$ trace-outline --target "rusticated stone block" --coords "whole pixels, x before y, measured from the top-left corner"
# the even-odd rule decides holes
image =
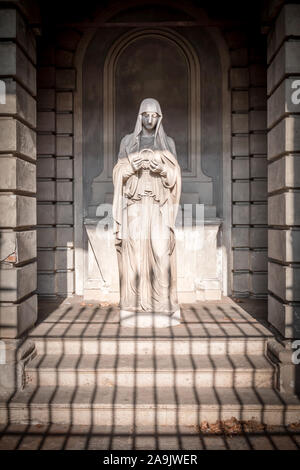
[[[248,133],[249,128],[248,119],[248,114],[242,114],[238,113],[232,115],[232,132],[235,133]]]
[[[247,294],[250,290],[250,284],[249,286],[250,280],[250,274],[248,273],[239,273],[235,272],[234,274],[233,272],[233,291],[239,293]]]
[[[31,197],[9,194],[11,195],[3,194],[0,197],[0,226],[9,228],[14,227],[32,226],[36,225],[36,201],[35,197]]]
[[[36,69],[25,55],[21,50],[15,43],[9,41],[0,43],[0,55],[1,71],[1,75],[6,76],[11,76],[15,78],[23,85],[28,89],[30,93],[34,96],[36,95]]]
[[[232,197],[233,201],[249,201],[250,196],[249,185],[249,181],[245,180],[247,181],[242,181],[234,182],[232,185]]]
[[[0,151],[9,153],[10,152],[17,152],[32,159],[36,159],[36,135],[34,131],[15,119],[14,118],[0,117]]]
[[[57,270],[69,270],[74,268],[74,250],[72,249],[67,249],[59,250],[58,248],[55,252],[55,266]]]
[[[73,138],[69,136],[57,136],[56,141],[56,155],[59,156],[72,156],[73,154]]]
[[[286,338],[300,338],[300,307],[296,305],[291,305],[281,302],[272,295],[268,295],[268,321]]]
[[[38,271],[54,271],[55,269],[55,251],[53,250],[46,250],[48,251],[38,249],[37,263],[37,267]]]
[[[250,108],[253,109],[266,109],[267,107],[267,91],[265,87],[251,87],[249,90]]]
[[[8,191],[16,191],[16,190],[29,192],[36,193],[36,168],[34,164],[23,160],[12,155],[7,155],[0,157],[1,172],[0,173],[0,189]]]
[[[55,288],[55,274],[53,273],[38,273],[37,280],[38,287],[37,290],[38,294],[43,295],[52,294],[52,295],[56,293]]]
[[[33,295],[21,303],[13,304],[0,304],[0,336],[3,338],[15,338],[19,337],[26,331],[34,325],[37,319],[37,295]]]
[[[290,77],[285,79],[268,99],[268,126],[269,128],[275,124],[279,120],[286,116],[286,114],[291,113],[299,113],[299,105],[295,99],[293,94],[297,93],[300,83],[299,77]],[[294,96],[298,99],[298,95]],[[299,82],[299,85],[296,84]],[[295,84],[297,85],[295,88]]]
[[[60,247],[73,247],[74,243],[74,237],[73,228],[71,227],[57,227],[57,246]]]
[[[233,269],[236,270],[249,270],[249,249],[237,249],[233,250]]]
[[[46,89],[38,89],[37,94],[37,106],[38,110],[54,110],[56,105],[55,104],[55,90],[53,89],[48,89],[44,88]]]
[[[266,156],[260,157],[253,156],[250,160],[250,174],[252,178],[256,178],[267,177],[267,160]]]
[[[248,91],[232,91],[232,111],[239,112],[244,111],[244,112],[248,111],[249,106],[249,102]]]
[[[300,208],[300,193],[296,192],[290,192],[286,193],[276,194],[268,197],[268,221],[269,225],[300,225],[300,211],[295,208]]]
[[[74,293],[74,272],[70,271],[71,272],[57,272],[55,278],[56,276],[56,291],[58,295],[65,295],[65,294],[69,295]]]
[[[249,158],[236,158],[232,160],[232,178],[235,179],[248,179],[249,177]]]
[[[0,247],[0,260],[9,263],[23,263],[31,260],[36,257],[36,230],[30,230],[26,231],[7,231],[1,232]]]
[[[249,247],[249,227],[233,227],[232,230],[232,246],[237,248],[248,247]]]
[[[9,114],[14,115],[14,117],[20,118],[31,126],[36,128],[36,102],[34,98],[18,83],[12,79],[1,79],[5,82],[6,94],[6,102],[1,104],[1,110],[2,114]]]
[[[38,248],[54,248],[56,245],[56,228],[52,227],[37,227],[37,244]]]
[[[72,134],[73,132],[73,115],[68,113],[69,114],[64,113],[62,114],[57,114],[56,117],[56,130],[58,134]]]
[[[14,9],[1,9],[0,22],[0,37],[5,39],[9,39],[16,40],[22,46],[33,62],[37,61],[36,60],[36,48],[35,39],[32,33],[25,23],[22,17],[18,11]]]
[[[253,201],[266,201],[267,199],[267,181],[260,180],[250,181],[250,194],[251,192],[250,200]]]
[[[37,197],[38,201],[54,201],[56,198],[55,185],[55,181],[38,181],[37,186]]]
[[[245,225],[249,224],[250,220],[250,208],[249,204],[234,204],[233,207],[233,224]]]
[[[300,187],[300,157],[297,155],[285,155],[279,159],[272,162],[268,167],[268,188],[269,192],[278,191],[287,188]]]
[[[283,6],[283,7],[276,21],[275,27],[270,33],[268,37],[268,63],[269,63],[285,37],[296,36],[300,36],[299,32],[300,30],[300,6],[296,4],[287,4]]]
[[[53,225],[56,223],[55,218],[55,204],[42,204],[38,202],[37,207],[37,221],[38,225]]]
[[[274,89],[281,81],[286,75],[291,75],[299,73],[300,65],[300,40],[296,41],[290,41],[284,42],[268,68],[268,94],[271,94]]]
[[[251,134],[250,137],[250,153],[251,155],[258,154],[266,154],[267,152],[267,135],[265,134]]]
[[[250,217],[250,223],[253,225],[266,225],[267,223],[268,215],[268,211],[267,204],[251,204]]]
[[[39,135],[38,133],[37,140],[37,153],[40,155],[51,155],[55,154],[55,136],[53,135]]]
[[[235,156],[248,156],[249,154],[249,140],[248,136],[236,136],[232,137],[232,155]]]
[[[253,110],[251,111],[250,112],[250,131],[265,131],[267,128],[267,114],[265,110]]]
[[[37,177],[40,178],[55,178],[55,158],[51,157],[39,157],[37,160]]]
[[[267,247],[268,239],[268,232],[267,227],[251,227],[250,230],[250,248],[263,248]]]
[[[256,272],[250,274],[250,288],[252,293],[258,295],[267,294],[268,290],[268,277],[267,273],[260,273]]]
[[[0,269],[0,277],[1,283],[0,298],[1,302],[16,302],[32,292],[36,291],[36,262],[33,262],[21,267],[17,267],[6,269]]]
[[[65,178],[72,179],[73,177],[73,159],[67,158],[69,159],[63,158],[59,158],[57,159],[56,160],[56,173],[58,178]]]
[[[267,272],[268,266],[268,254],[266,249],[264,250],[251,250],[250,253],[250,270],[253,271],[263,271]]]
[[[300,263],[300,229],[293,229],[283,230],[269,229],[268,234],[268,247],[269,257],[280,261],[284,263]]]
[[[72,92],[57,92],[56,95],[56,105],[57,111],[62,112],[69,112],[73,110],[73,97]]]
[[[40,111],[42,112],[38,112],[37,119],[37,131],[55,132],[55,113],[52,111]]]
[[[56,185],[57,191],[57,201],[73,201],[73,182],[57,181]]]
[[[286,266],[272,262],[268,262],[268,271],[269,275],[268,282],[268,289],[278,297],[287,302],[300,301],[300,268],[290,266]]]
[[[61,204],[57,203],[56,206],[56,223],[59,224],[66,224],[71,225],[74,223],[73,214],[73,205],[71,204]]]

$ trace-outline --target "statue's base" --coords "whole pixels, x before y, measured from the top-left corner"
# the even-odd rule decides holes
[[[180,324],[180,309],[179,309],[171,315],[167,314],[152,312],[133,312],[125,310],[120,310],[120,325],[124,327],[147,328],[163,328],[167,327],[176,326]]]

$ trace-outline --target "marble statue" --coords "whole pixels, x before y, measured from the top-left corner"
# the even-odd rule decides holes
[[[141,102],[134,132],[125,136],[121,141],[118,161],[113,170],[113,180],[114,188],[113,211],[115,242],[118,260],[120,283],[120,322],[122,326],[157,327],[174,326],[180,324],[180,309],[178,304],[177,291],[175,240],[175,223],[181,191],[181,172],[177,161],[174,141],[165,134],[162,123],[163,114],[157,100],[148,98]]]

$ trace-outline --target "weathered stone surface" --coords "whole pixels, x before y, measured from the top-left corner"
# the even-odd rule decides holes
[[[300,117],[295,116],[285,118],[281,121],[269,132],[268,137],[268,159],[274,158],[284,153],[288,152],[299,151],[300,149]]]
[[[38,248],[42,248],[43,247],[48,248],[52,248],[56,246],[56,228],[52,227],[37,227],[37,244]]]
[[[0,173],[0,187],[2,190],[13,191],[17,190],[35,193],[36,191],[36,166],[32,163],[23,160],[12,155],[0,157],[1,172]]]
[[[57,227],[56,232],[57,230],[57,246],[60,247],[73,247],[74,243],[74,237],[73,228],[71,227]]]
[[[255,180],[250,182],[250,200],[253,201],[266,201],[267,199],[267,181],[261,180]]]
[[[4,114],[11,114],[15,116],[20,118],[28,123],[31,127],[36,127],[36,102],[34,98],[18,83],[12,79],[1,79],[5,82],[6,92],[6,103],[1,105],[1,112]]]
[[[248,179],[250,174],[249,167],[249,158],[234,158],[232,161],[232,178],[235,179]]]
[[[251,250],[250,253],[250,270],[255,271],[263,271],[267,272],[268,266],[268,253],[266,249],[264,250]]]
[[[266,109],[267,107],[267,91],[265,87],[251,87],[249,90],[250,108],[253,109]]]
[[[234,204],[233,207],[233,223],[242,225],[249,224],[250,220],[250,205],[248,204]]]
[[[268,209],[267,204],[251,204],[250,215],[250,223],[254,225],[265,225],[267,224],[268,214]]]
[[[12,260],[6,262],[17,263],[23,263],[27,261],[31,260],[36,257],[36,230],[29,230],[27,231],[5,231],[1,232],[0,251],[0,260],[3,261],[8,260]]]
[[[56,223],[55,220],[55,204],[42,204],[38,202],[37,207],[37,223],[40,225],[53,225]]]
[[[300,225],[300,212],[298,208],[300,207],[300,192],[288,192],[269,196],[268,203],[268,221],[269,225]]]
[[[32,226],[36,225],[36,201],[35,197],[31,197],[9,194],[11,195],[2,194],[0,197],[0,226],[9,228],[12,227]]]
[[[267,273],[260,273],[256,272],[250,274],[250,283],[251,293],[258,295],[267,294],[268,288],[267,286],[268,282],[268,277]]]
[[[76,85],[76,77],[75,70],[73,69],[56,69],[56,87],[57,89],[66,90],[74,90]]]
[[[297,92],[299,86],[295,87],[291,86],[294,84],[300,82],[299,77],[290,77],[285,79],[268,99],[268,128],[272,127],[276,122],[286,116],[287,113],[295,113],[299,112],[299,104],[295,100],[293,93]],[[298,94],[295,96],[298,101]]]
[[[233,269],[236,270],[249,270],[249,249],[237,249],[233,250]]]
[[[65,249],[63,250],[56,250],[55,253],[55,268],[58,270],[69,270],[74,268],[74,250],[72,249]],[[73,281],[72,284],[73,286]]]
[[[253,156],[250,159],[250,172],[251,178],[265,177],[266,179],[267,175],[267,157],[265,156],[261,157]]]
[[[40,178],[46,178],[44,177],[50,178],[54,178],[55,176],[55,158],[51,157],[39,157],[37,160],[37,177]]]
[[[73,109],[73,97],[72,92],[57,92],[56,95],[56,107],[57,111],[61,112],[68,111],[72,111]]]
[[[249,201],[250,196],[249,181],[240,181],[236,182],[233,182],[232,187],[232,200],[235,201]]]
[[[56,199],[55,182],[56,181],[38,181],[37,184],[37,197],[38,201],[53,201]]]
[[[271,63],[268,69],[268,94],[271,94],[274,89],[286,75],[290,74],[291,75],[299,73],[300,65],[300,41],[291,40],[285,42],[281,47]]]
[[[51,66],[42,66],[37,69],[37,82],[38,88],[55,88],[55,67]]]
[[[39,273],[37,277],[38,289],[37,287],[38,294],[42,295],[51,294],[55,294],[55,274],[53,273]]]
[[[272,295],[268,295],[268,321],[286,338],[300,338],[300,307],[296,305],[291,305],[281,302]]]
[[[38,89],[37,94],[37,106],[38,110],[54,110],[56,105],[55,102],[55,90],[53,89],[48,89],[44,88],[46,89]]]
[[[237,248],[244,247],[249,247],[249,227],[233,227],[232,230],[232,246]]]
[[[232,137],[232,155],[235,156],[248,156],[249,154],[249,140],[248,136],[236,136]]]
[[[32,159],[36,159],[36,133],[31,129],[26,126],[22,123],[13,118],[0,117],[0,152],[17,152]]]
[[[0,55],[1,71],[1,75],[7,76],[11,76],[15,78],[23,85],[28,89],[30,93],[34,96],[36,95],[36,70],[33,65],[21,50],[15,43],[11,42],[4,42],[0,44]]]
[[[250,274],[248,273],[240,273],[236,272],[234,273],[233,274],[233,291],[239,293],[248,294],[250,289],[249,283],[250,281]]]
[[[241,111],[248,111],[249,107],[249,100],[248,91],[232,91],[232,111],[240,112]]]
[[[297,155],[286,155],[278,159],[268,165],[268,191],[271,192],[280,190],[288,188],[300,187],[300,157]]]
[[[267,227],[263,228],[264,227],[251,227],[250,230],[250,245],[249,243],[250,248],[262,248],[267,247],[267,242],[268,232]]]
[[[295,229],[282,230],[269,229],[268,234],[268,247],[269,257],[280,261],[284,263],[293,263],[300,262],[300,229],[295,228]]]
[[[240,114],[237,113],[232,115],[232,132],[235,133],[247,133],[249,129],[248,116],[248,114]]]
[[[35,50],[36,49],[35,38],[18,11],[13,9],[1,9],[0,22],[0,37],[6,39],[10,39],[15,40],[22,46],[29,56],[34,63],[36,59],[36,55]]]
[[[24,388],[25,384],[25,377],[24,364],[36,355],[36,351],[34,341],[22,338],[18,339],[5,338],[3,341],[6,353],[6,364],[0,364],[0,393],[1,397],[9,397],[18,390]]]
[[[268,289],[278,297],[279,297],[285,301],[291,302],[294,301],[300,301],[300,268],[290,266],[286,266],[272,262],[269,262],[268,265]]]
[[[38,249],[37,263],[37,267],[38,271],[54,271],[55,269],[55,251],[53,250],[46,250],[48,251]]]
[[[249,71],[247,67],[243,67],[245,68],[231,68],[230,71],[230,80],[231,88],[247,88],[249,85]]]
[[[55,136],[53,135],[39,135],[38,133],[37,140],[37,153],[40,155],[51,155],[55,154]]]
[[[73,138],[69,136],[57,136],[56,139],[56,155],[59,156],[72,156],[73,154]]]
[[[57,159],[56,160],[56,173],[58,178],[65,178],[72,179],[73,177],[73,159],[67,158],[59,158]]]
[[[267,152],[267,135],[265,134],[250,134],[250,153],[251,155],[260,154],[266,154]]]
[[[70,272],[57,272],[55,276],[56,278],[56,291],[58,295],[62,295],[67,294],[69,295],[74,293],[74,274],[71,270]]]
[[[55,113],[52,111],[39,111],[37,115],[37,131],[55,132]]]
[[[20,337],[23,333],[34,325],[37,319],[37,295],[33,295],[19,304],[4,304],[0,305],[0,336],[3,338],[15,338]]]
[[[56,223],[59,224],[68,224],[72,225],[74,223],[73,212],[73,205],[71,204],[61,204],[57,203],[56,206]]]
[[[56,195],[57,201],[73,201],[73,182],[57,181],[56,186]]]
[[[33,262],[21,267],[17,267],[9,269],[0,269],[0,275],[1,285],[0,298],[1,302],[16,302],[20,299],[28,295],[36,290],[36,262]]]
[[[283,6],[283,7],[276,21],[275,26],[268,36],[268,64],[278,49],[285,37],[292,36],[300,36],[299,32],[300,30],[300,9],[299,5],[295,4],[287,4]]]
[[[73,132],[73,115],[68,113],[61,113],[63,114],[58,113],[57,115],[56,113],[56,132],[59,134],[72,134]]]
[[[250,131],[265,131],[267,128],[267,114],[265,110],[251,110],[250,113]]]

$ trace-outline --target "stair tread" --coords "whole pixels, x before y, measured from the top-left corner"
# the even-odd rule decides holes
[[[89,354],[85,355],[69,354],[48,354],[44,355],[39,355],[27,365],[26,371],[53,370],[57,370],[81,372],[106,371],[132,371],[136,372],[149,371],[156,373],[165,372],[169,371],[175,374],[180,371],[221,370],[237,371],[250,370],[263,370],[273,372],[274,368],[266,357],[258,355],[248,355],[232,354],[231,356],[217,355],[206,356],[206,355],[151,355],[130,355],[120,354],[119,356],[106,354],[107,355],[100,355]]]
[[[0,401],[0,408],[42,406],[48,408],[55,406],[70,408],[107,408],[126,407],[143,408],[156,407],[171,408],[178,407],[193,408],[210,407],[217,408],[224,407],[241,409],[246,407],[261,408],[265,410],[273,407],[283,409],[291,408],[300,409],[300,401],[297,397],[281,393],[271,388],[256,389],[252,388],[239,388],[229,387],[225,388],[209,387],[202,387],[198,389],[191,387],[162,387],[158,388],[150,387],[139,388],[120,386],[116,387],[110,386],[95,387],[91,386],[42,386],[27,386],[23,391],[19,391],[8,401]]]

